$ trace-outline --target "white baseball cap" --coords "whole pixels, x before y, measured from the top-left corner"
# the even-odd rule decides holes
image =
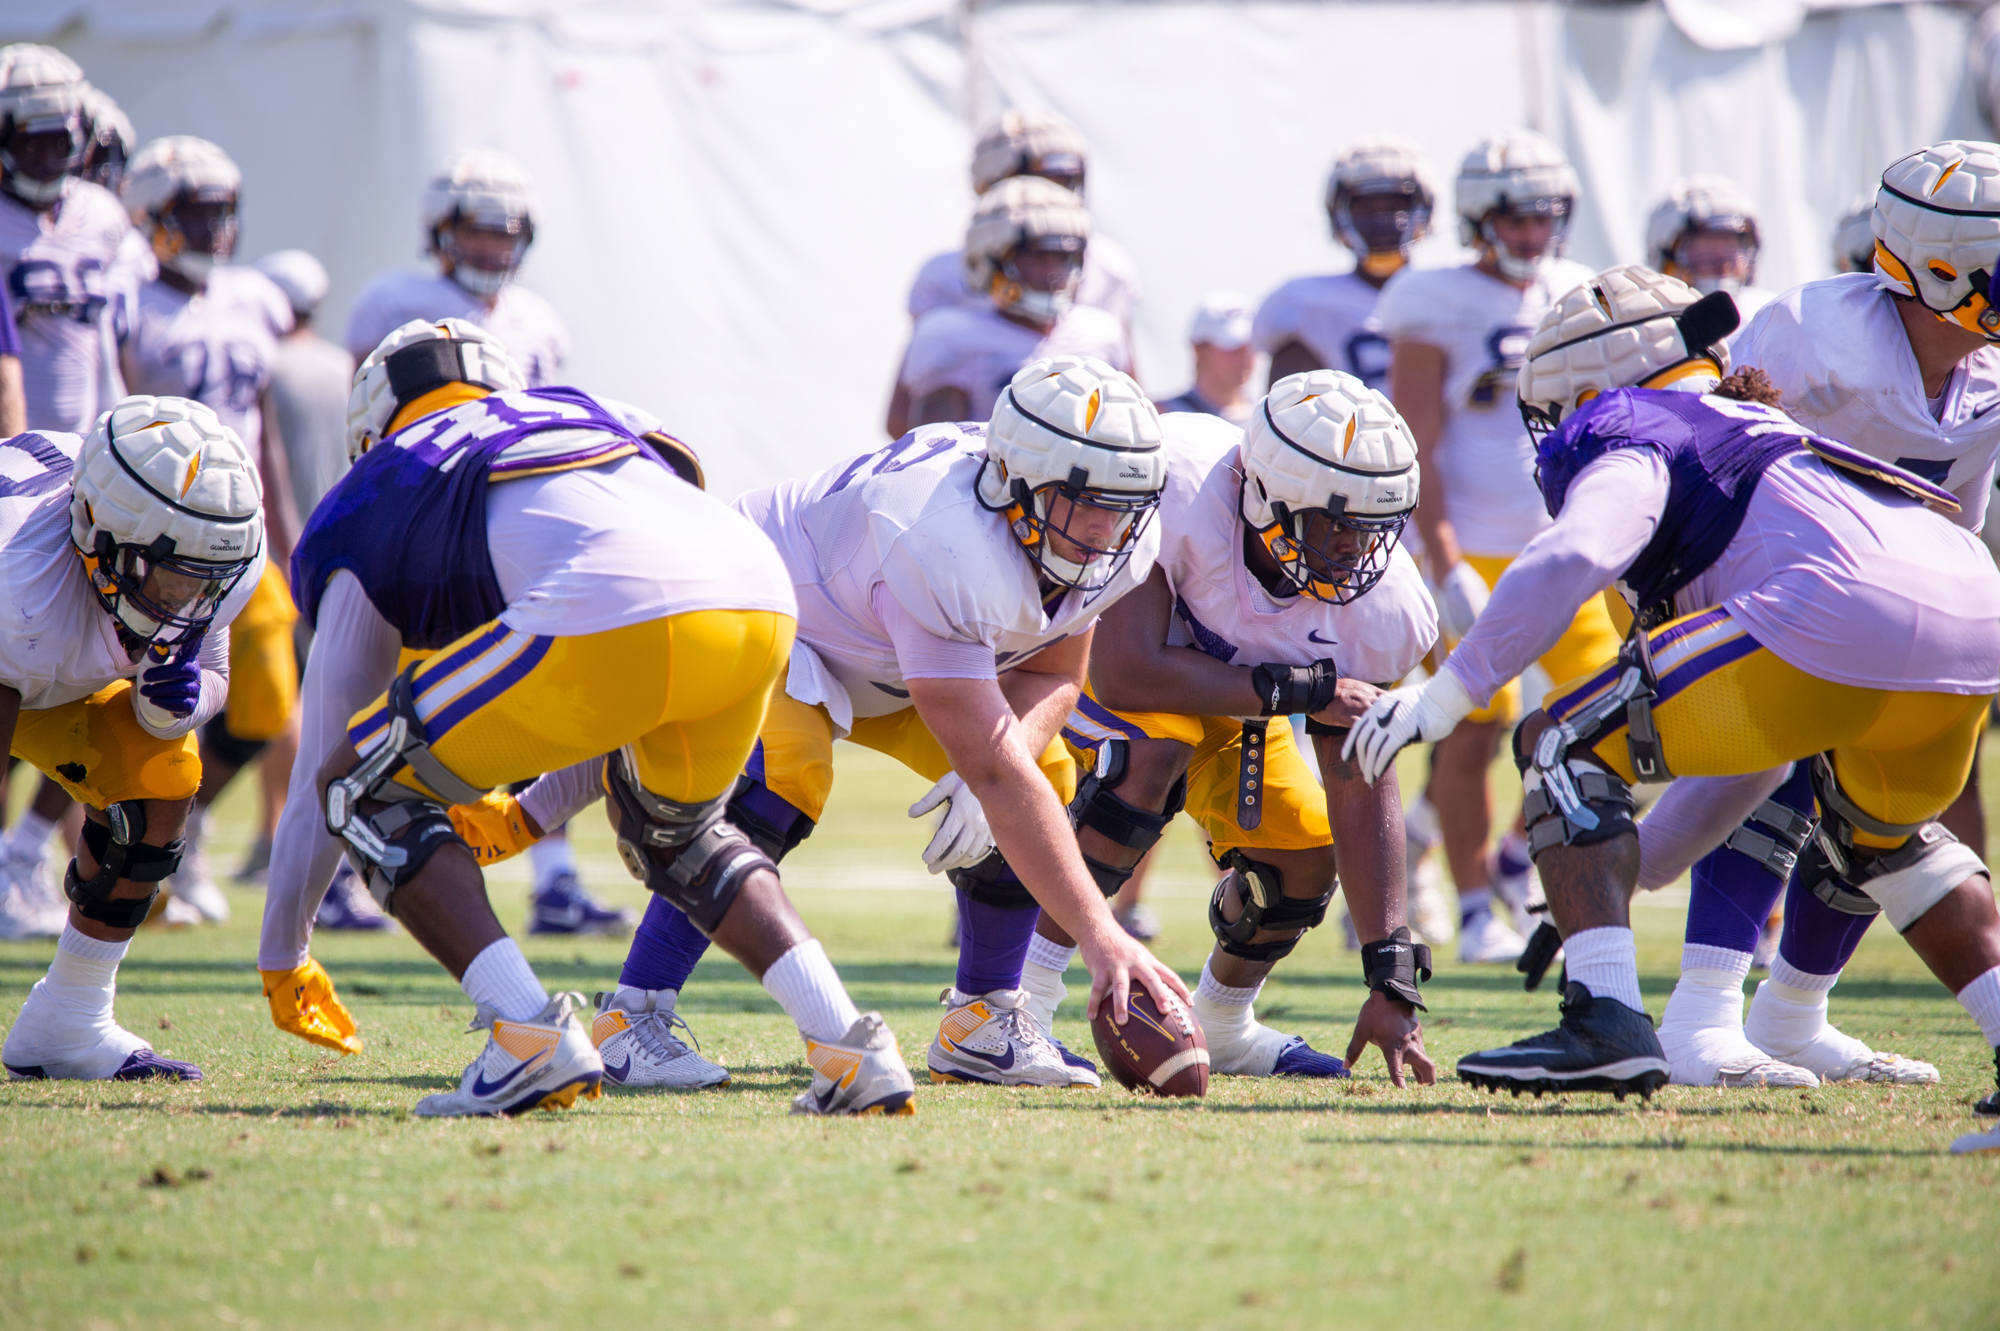
[[[1223,350],[1239,349],[1251,340],[1254,315],[1254,310],[1247,298],[1232,292],[1211,292],[1204,298],[1192,321],[1189,336],[1191,343],[1205,343]]]
[[[325,269],[314,256],[298,249],[274,252],[258,262],[257,267],[283,291],[296,314],[309,316],[328,293],[330,283]]]

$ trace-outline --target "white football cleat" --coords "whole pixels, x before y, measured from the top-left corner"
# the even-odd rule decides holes
[[[1459,960],[1468,964],[1511,964],[1525,952],[1526,942],[1514,929],[1490,910],[1481,910],[1463,923],[1459,938]]]
[[[975,1082],[1002,1086],[1099,1087],[1102,1079],[1093,1067],[1067,1061],[1027,1010],[1027,995],[1022,990],[1004,990],[974,997],[948,987],[939,997],[947,1010],[926,1059],[933,1082]]]
[[[649,991],[620,986],[619,990],[595,994],[596,1015],[590,1033],[603,1064],[605,1077],[616,1086],[697,1089],[726,1085],[730,1080],[730,1070],[707,1059],[675,1035],[674,1027],[693,1033],[674,1009],[675,990]]]
[[[1417,861],[1407,862],[1406,885],[1409,919],[1417,940],[1435,947],[1451,942],[1457,931],[1456,914],[1444,891],[1442,869],[1437,856],[1431,855]],[[1351,950],[1359,951],[1358,939]]]
[[[0,859],[0,939],[11,941],[60,937],[68,918],[69,904],[42,856]]]
[[[812,1074],[811,1086],[793,1099],[792,1114],[819,1116],[914,1116],[914,1081],[891,1031],[877,1012],[862,1013],[837,1043],[806,1038],[806,1058]]]
[[[1750,1005],[1744,1029],[1749,1042],[1770,1056],[1810,1070],[1824,1082],[1854,1082],[1897,1085],[1935,1085],[1942,1079],[1933,1065],[1893,1053],[1873,1051],[1865,1042],[1845,1034],[1827,1022],[1828,998],[1820,993],[1817,1005],[1803,1005],[1787,1000],[1772,990],[1772,980],[1761,981]]]
[[[1989,1152],[2000,1152],[2000,1123],[1984,1131],[1965,1134],[1960,1136],[1953,1141],[1950,1150],[1952,1155],[1962,1155]]]
[[[423,1097],[414,1108],[415,1115],[427,1117],[518,1115],[537,1108],[550,1110],[571,1108],[580,1093],[594,1099],[600,1095],[603,1064],[576,1012],[581,995],[558,992],[535,1018],[521,1023],[504,1019],[487,1007],[478,1008],[468,1030],[489,1030],[487,1045],[465,1070],[458,1090]]]
[[[1815,1088],[1821,1082],[1810,1070],[1772,1058],[1747,1041],[1740,1029],[1708,1028],[1686,1031],[1671,1030],[1664,1021],[1658,1033],[1669,1064],[1672,1085],[1735,1088]]]
[[[158,1078],[199,1082],[203,1075],[196,1065],[159,1056],[143,1038],[120,1027],[113,1017],[110,991],[106,990],[101,1008],[83,1013],[52,997],[46,978],[36,983],[6,1037],[0,1056],[10,1080],[136,1080]]]

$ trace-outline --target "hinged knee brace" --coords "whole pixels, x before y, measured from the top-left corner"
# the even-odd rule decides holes
[[[638,781],[635,759],[629,746],[607,762],[605,778],[620,858],[634,878],[681,910],[704,935],[713,936],[748,876],[762,868],[776,872],[776,864],[746,833],[727,820],[731,791],[704,802],[673,801],[645,789]]]
[[[178,870],[185,842],[179,838],[162,847],[141,842],[148,824],[141,799],[113,803],[104,810],[108,820],[104,825],[86,818],[81,836],[99,865],[96,875],[87,880],[81,877],[78,859],[71,859],[64,878],[64,893],[84,918],[118,929],[132,929],[144,922],[158,893],[157,886],[144,898],[114,899],[110,893],[120,880],[157,884]]]
[[[1168,794],[1166,808],[1158,814],[1129,803],[1115,793],[1128,770],[1129,746],[1125,740],[1112,738],[1100,746],[1096,768],[1082,780],[1068,810],[1072,824],[1076,829],[1090,828],[1118,844],[1139,851],[1141,858],[1159,841],[1174,817],[1186,806],[1187,780],[1183,773]],[[1084,854],[1085,864],[1104,896],[1115,896],[1137,867],[1118,868]]]
[[[1538,737],[1533,755],[1522,752],[1523,728],[1517,726],[1513,739],[1514,758],[1522,777],[1524,795],[1522,809],[1531,859],[1554,845],[1595,845],[1635,831],[1633,796],[1623,779],[1593,763],[1567,757],[1572,747],[1587,746],[1603,731],[1606,721],[1623,709],[1640,683],[1640,672],[1633,666],[1621,678],[1620,683],[1567,721],[1553,721]]]
[[[1862,811],[1840,788],[1829,754],[1815,757],[1811,782],[1822,813],[1810,848],[1801,860],[1800,882],[1832,909],[1857,916],[1886,912],[1898,932],[1905,930],[1967,877],[1985,872],[1984,862],[1938,821],[1890,825]],[[1903,846],[1881,853],[1865,854],[1854,844],[1856,830],[1880,837],[1908,837]]]
[[[1816,827],[1816,821],[1774,799],[1766,799],[1746,820],[1730,833],[1724,845],[1753,859],[1782,882],[1788,881]]]
[[[1292,953],[1305,931],[1322,923],[1335,891],[1332,887],[1315,899],[1285,897],[1282,874],[1274,865],[1249,858],[1242,849],[1230,849],[1219,862],[1231,872],[1216,884],[1209,910],[1209,923],[1224,953],[1255,962],[1275,962]],[[1241,913],[1233,923],[1225,919],[1221,906],[1233,883],[1241,902]],[[1298,929],[1291,937],[1253,944],[1256,933],[1268,929]]]

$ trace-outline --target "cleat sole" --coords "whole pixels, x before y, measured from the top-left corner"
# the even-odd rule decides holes
[[[1636,1094],[1649,1101],[1652,1095],[1668,1083],[1668,1073],[1662,1068],[1648,1068],[1623,1075],[1590,1074],[1570,1077],[1534,1076],[1512,1076],[1475,1069],[1468,1069],[1461,1065],[1457,1074],[1461,1080],[1493,1093],[1505,1088],[1517,1098],[1526,1091],[1536,1095],[1594,1091],[1608,1093],[1621,1103],[1627,1095]]]

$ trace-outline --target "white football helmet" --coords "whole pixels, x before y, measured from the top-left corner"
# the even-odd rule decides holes
[[[1874,206],[1873,194],[1861,196],[1849,204],[1837,221],[1833,238],[1833,262],[1836,273],[1872,272],[1874,263],[1874,238],[1872,222]]]
[[[1454,188],[1462,245],[1490,250],[1504,276],[1520,281],[1532,280],[1545,257],[1562,255],[1566,247],[1568,228],[1579,190],[1578,180],[1566,156],[1553,143],[1531,130],[1517,130],[1483,140],[1463,158]],[[1492,221],[1498,214],[1548,216],[1554,220],[1554,230],[1545,253],[1525,258],[1512,254],[1497,238]]]
[[[1516,382],[1521,411],[1531,436],[1538,440],[1557,427],[1566,413],[1607,391],[1629,386],[1705,393],[1729,372],[1730,360],[1723,342],[1740,320],[1732,296],[1723,290],[1703,296],[1686,283],[1636,264],[1610,268],[1565,295],[1544,315],[1530,341]]]
[[[1325,203],[1336,238],[1356,256],[1357,265],[1374,277],[1385,278],[1406,264],[1411,250],[1429,231],[1439,189],[1430,166],[1413,146],[1399,139],[1385,138],[1353,144],[1336,160],[1327,182]],[[1357,199],[1386,197],[1401,201],[1393,210],[1371,204],[1357,220],[1352,207]]]
[[[980,198],[966,236],[963,261],[970,288],[988,295],[1001,308],[1052,326],[1073,304],[1091,229],[1090,217],[1074,193],[1035,175],[1004,178]],[[1066,278],[1052,290],[1028,284],[1015,260],[1025,250],[1066,256]]]
[[[1726,177],[1709,174],[1678,178],[1648,219],[1646,242],[1649,262],[1657,272],[1683,280],[1700,292],[1737,291],[1753,282],[1760,239],[1754,204],[1746,192]]]
[[[242,174],[225,152],[212,142],[192,136],[172,136],[148,143],[130,160],[122,186],[123,199],[134,224],[150,240],[153,253],[162,266],[172,268],[200,285],[214,266],[233,255],[237,236],[236,210]]]
[[[320,261],[308,252],[296,249],[273,252],[257,262],[256,267],[283,291],[296,316],[303,319],[311,316],[328,293],[330,286],[329,276]]]
[[[85,81],[81,69],[66,55],[51,47],[19,42],[0,49],[0,172],[5,188],[32,207],[46,207],[62,196],[70,176],[82,168],[89,146],[84,114]]]
[[[1337,605],[1355,601],[1379,582],[1419,499],[1420,474],[1414,437],[1387,397],[1346,372],[1323,369],[1281,378],[1253,410],[1240,447],[1243,474],[1238,511],[1299,593]]]
[[[1102,589],[1129,559],[1157,503],[1168,472],[1158,412],[1131,378],[1094,357],[1058,356],[1032,362],[1017,372],[998,400],[988,428],[986,454],[976,485],[981,506],[1007,515],[1014,535],[1043,574],[1055,584],[1086,591]],[[1070,529],[1091,510],[1108,511],[1117,517],[1107,536]]]
[[[166,647],[203,631],[264,547],[260,479],[239,437],[207,405],[177,397],[130,396],[102,415],[81,448],[75,466],[70,510],[73,542],[82,556],[91,587],[128,642]]]
[[[475,295],[492,296],[514,277],[534,237],[534,219],[541,207],[533,179],[511,156],[494,149],[475,149],[463,152],[427,183],[423,198],[423,218],[430,252],[440,257],[452,279]],[[459,248],[448,229],[460,221],[514,238],[511,257],[499,268],[477,266]]]
[[[129,119],[110,96],[94,86],[85,84],[83,96],[83,114],[89,145],[79,171],[81,176],[116,193],[120,192],[124,173],[129,159],[138,147],[135,131]]]
[[[1994,274],[2000,271],[2000,144],[1956,140],[1939,143],[1898,160],[1884,171],[1873,208],[1874,264],[1880,285],[1894,294],[1917,301],[1940,317],[1995,342],[2000,342],[2000,309],[1995,306],[1992,289]]]
[[[1039,176],[1081,195],[1085,182],[1087,151],[1082,137],[1073,125],[1055,113],[1041,110],[1007,110],[983,127],[976,142],[971,171],[974,192],[982,195],[1001,180],[1017,176]]]
[[[526,381],[500,342],[484,329],[464,320],[449,317],[435,322],[414,320],[392,330],[355,371],[348,409],[348,450],[350,461],[357,460],[384,437],[401,408],[435,389],[454,382],[469,383],[495,392],[524,389]]]

